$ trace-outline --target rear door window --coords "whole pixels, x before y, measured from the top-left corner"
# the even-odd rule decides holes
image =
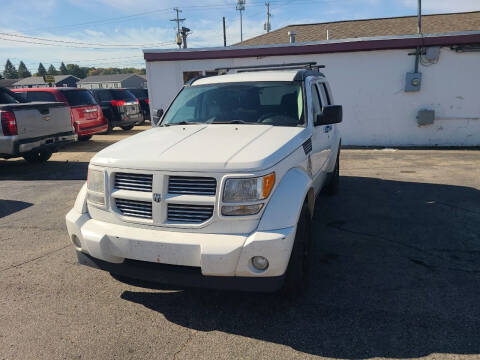
[[[66,97],[69,103],[69,105],[73,107],[77,106],[81,106],[96,105],[96,102],[94,98],[91,93],[87,90],[70,90],[66,91],[63,91],[64,96]]]
[[[13,104],[23,102],[25,102],[25,100],[22,101],[20,93],[13,93],[7,90],[0,89],[0,104]]]
[[[57,101],[53,93],[48,92],[44,91],[28,91],[26,97],[27,101],[33,102],[34,101],[55,102]]]

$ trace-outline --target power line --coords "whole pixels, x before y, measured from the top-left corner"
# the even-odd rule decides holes
[[[73,41],[60,40],[43,38],[29,36],[9,33],[0,32],[0,35],[30,39],[49,42],[60,43],[70,44],[83,45],[97,46],[114,47],[141,47],[155,45],[163,44],[167,44],[169,42],[158,43],[136,44],[111,44],[93,43]]]

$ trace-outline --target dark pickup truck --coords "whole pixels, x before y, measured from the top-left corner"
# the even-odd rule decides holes
[[[60,147],[77,140],[77,135],[75,134],[68,106],[61,102],[27,102],[20,96],[12,92],[5,88],[0,88],[0,118],[1,122],[0,143],[0,158],[5,158],[22,157],[29,162],[42,162],[46,161],[51,157],[52,153],[57,151]]]

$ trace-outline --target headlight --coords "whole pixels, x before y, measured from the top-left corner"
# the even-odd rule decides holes
[[[88,170],[87,185],[87,200],[95,204],[101,205],[105,205],[105,173],[102,171],[90,169]]]
[[[250,178],[234,178],[228,179],[225,183],[223,195],[223,201],[231,203],[248,202],[262,200],[269,196],[275,182],[275,172],[262,177]]]

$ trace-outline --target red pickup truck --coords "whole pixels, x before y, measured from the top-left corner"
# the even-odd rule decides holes
[[[16,89],[12,90],[20,95],[29,102],[36,101],[51,101],[62,102],[69,105],[72,123],[80,141],[85,141],[90,139],[95,134],[107,132],[108,126],[107,120],[103,115],[101,108],[97,103],[95,99],[89,91],[85,89],[71,88],[32,88]]]

